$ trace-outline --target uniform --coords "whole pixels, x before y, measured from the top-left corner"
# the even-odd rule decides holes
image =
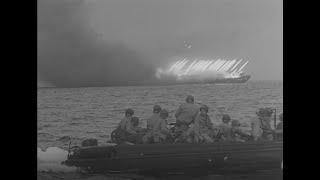
[[[148,143],[152,141],[156,143],[162,142],[162,141],[166,140],[168,133],[169,135],[169,129],[168,131],[166,120],[158,116],[154,116],[154,118],[152,124],[150,124],[151,129],[148,129],[148,131],[145,136],[144,135],[142,140],[144,143]]]
[[[208,115],[207,114],[204,116],[199,113],[196,117],[195,120],[194,124],[192,128],[194,133],[194,141],[197,143],[203,141],[207,143],[209,143],[213,142],[212,135],[213,124],[212,123]]]
[[[183,131],[186,131],[188,128],[189,124],[191,124],[199,111],[199,106],[196,105],[192,103],[185,103],[181,105],[180,106],[176,112],[175,115],[177,123],[178,128]]]
[[[155,122],[159,117],[159,113],[154,113],[151,117],[147,119],[147,129],[149,130],[153,129],[154,124]]]
[[[120,129],[124,130],[129,133],[133,134],[137,134],[136,133],[133,128],[131,121],[132,118],[130,117],[124,117],[120,122],[119,126],[120,128]]]
[[[258,140],[262,135],[263,132],[261,128],[261,122],[258,118],[254,118],[253,120],[252,118],[251,125],[251,134],[254,140]]]
[[[223,123],[219,125],[219,133],[218,133],[222,139],[223,140],[229,141],[232,140],[231,129],[232,129],[231,125],[226,123]]]

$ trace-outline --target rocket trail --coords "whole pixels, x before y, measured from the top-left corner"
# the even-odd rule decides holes
[[[176,80],[186,80],[195,78],[200,79],[216,78],[216,76],[222,76],[228,78],[236,78],[240,77],[243,69],[248,63],[250,61],[247,61],[243,64],[241,64],[242,60],[232,59],[234,60],[219,59],[215,60],[205,59],[199,59],[189,60],[186,58],[179,60],[166,69],[157,68],[156,77],[160,80],[162,75],[171,76],[176,78]]]
[[[237,72],[237,73],[241,72],[241,70],[248,64],[248,60],[247,62],[243,64]]]

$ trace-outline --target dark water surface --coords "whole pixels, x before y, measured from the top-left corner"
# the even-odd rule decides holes
[[[152,114],[152,108],[154,104],[158,104],[170,111],[169,121],[174,121],[174,112],[181,103],[184,102],[186,96],[190,94],[194,95],[196,102],[202,103],[209,106],[209,114],[214,124],[219,124],[221,120],[217,119],[216,116],[221,109],[225,108],[225,112],[229,114],[233,119],[238,119],[243,124],[249,125],[252,118],[255,118],[255,113],[259,107],[275,107],[279,115],[283,109],[283,85],[281,81],[252,81],[245,84],[233,84],[215,85],[209,84],[162,86],[99,87],[77,88],[38,88],[38,147],[45,149],[48,147],[57,147],[66,149],[70,141],[68,137],[72,138],[72,145],[78,145],[84,138],[97,138],[100,145],[106,143],[112,130],[117,126],[124,114],[125,108],[133,108],[135,111],[135,115],[141,119],[141,126],[146,126],[146,118]],[[141,177],[115,177],[100,175],[87,176],[76,173],[66,173],[54,172],[38,172],[38,179],[141,179]],[[243,177],[209,176],[190,179],[282,179],[282,175],[269,174],[270,175],[254,175]],[[143,177],[142,179],[155,179],[151,178]],[[177,177],[173,177],[173,179],[182,179]]]
[[[135,115],[141,119],[141,125],[145,126],[146,121],[145,119],[151,115],[153,105],[158,104],[170,111],[169,121],[174,121],[174,112],[181,103],[184,102],[186,95],[191,94],[195,96],[195,100],[209,106],[209,114],[214,124],[220,123],[219,119],[215,118],[216,113],[220,107],[225,107],[227,112],[232,118],[240,120],[240,122],[248,124],[255,115],[257,108],[267,106],[277,108],[278,113],[282,112],[283,106],[283,85],[281,81],[261,81],[259,82],[249,82],[245,84],[235,84],[213,85],[209,84],[195,85],[155,86],[107,87],[71,88],[38,88],[38,146],[43,148],[52,146],[63,147],[69,142],[67,136],[71,136],[74,143],[78,143],[82,139],[91,137],[98,139],[99,143],[103,143],[109,139],[110,132],[116,127],[120,120],[124,115],[124,110],[129,107],[135,109]]]

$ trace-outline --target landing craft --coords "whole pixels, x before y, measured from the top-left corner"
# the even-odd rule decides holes
[[[191,144],[187,143],[165,144],[136,144],[132,145],[124,144],[108,146],[103,146],[75,147],[71,149],[67,160],[63,164],[80,168],[85,171],[91,172],[116,173],[161,174],[183,173],[184,174],[198,174],[239,175],[245,175],[259,173],[265,173],[282,174],[282,159],[283,145],[282,136],[275,135],[274,141],[262,141],[230,142],[217,142],[206,144]]]

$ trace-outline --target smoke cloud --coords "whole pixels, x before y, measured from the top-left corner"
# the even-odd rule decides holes
[[[156,70],[161,67],[165,67],[176,61],[178,57],[204,57],[210,59],[245,59],[251,61],[245,72],[252,74],[252,79],[282,79],[282,2],[277,0],[244,0],[240,1],[226,0],[217,1],[207,0],[160,0],[38,0],[38,74],[39,80],[61,87],[98,86],[121,85],[137,84],[148,81],[157,81]]]
[[[125,85],[134,84],[140,81],[144,81],[148,78],[153,77],[154,69],[152,65],[146,60],[147,58],[139,52],[130,48],[124,42],[112,40],[110,41],[102,40],[97,33],[90,28],[88,18],[88,6],[85,1],[77,0],[61,0],[57,1],[47,0],[40,0],[38,3],[38,71],[39,75],[43,80],[51,83],[58,87],[100,86],[113,85]]]

